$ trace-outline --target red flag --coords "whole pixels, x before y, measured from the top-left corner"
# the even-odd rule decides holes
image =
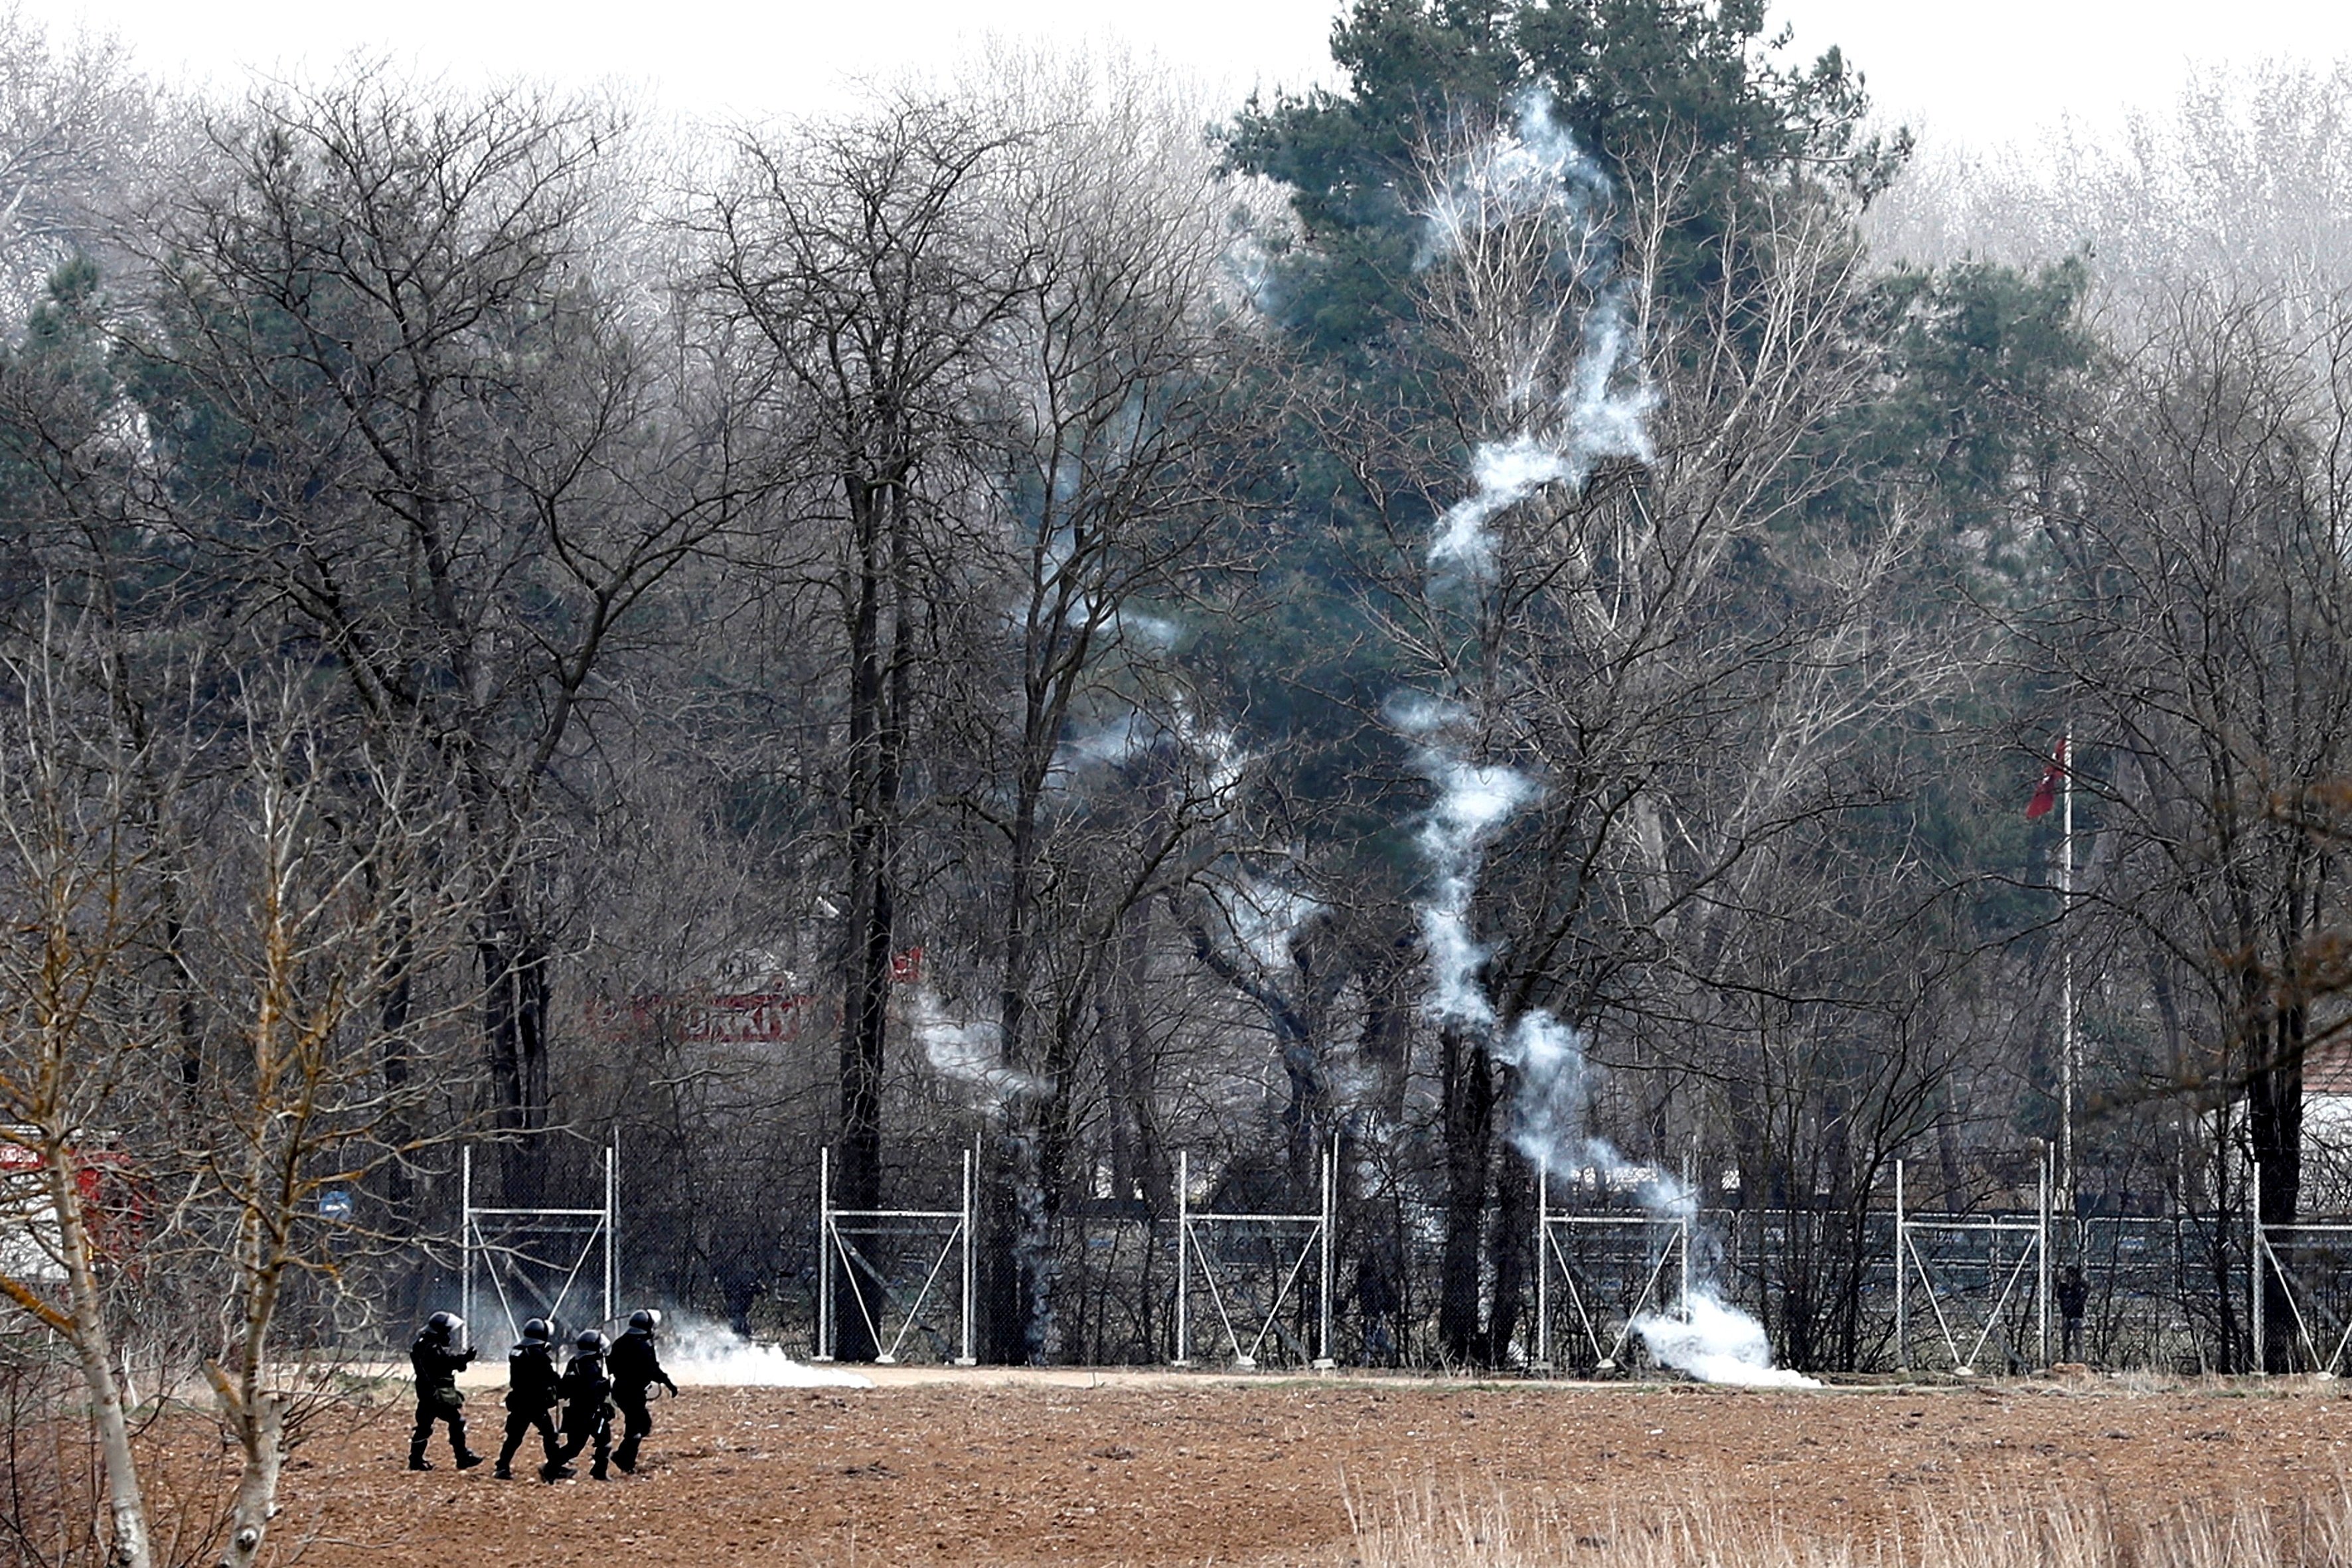
[[[2025,812],[2027,820],[2035,820],[2046,815],[2053,809],[2066,772],[2067,755],[2067,741],[2063,737],[2056,742],[2053,760],[2048,763]]]

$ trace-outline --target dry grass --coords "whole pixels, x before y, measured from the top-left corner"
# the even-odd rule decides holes
[[[2352,1489],[2282,1506],[2250,1499],[2229,1504],[2191,1502],[2154,1517],[2120,1517],[2097,1497],[2080,1494],[1989,1496],[1978,1506],[1958,1511],[1922,1507],[1894,1520],[1864,1523],[1761,1516],[1699,1500],[1664,1515],[1613,1514],[1596,1525],[1586,1507],[1572,1513],[1548,1500],[1424,1493],[1393,1496],[1377,1503],[1351,1495],[1348,1507],[1361,1568],[2352,1568]]]

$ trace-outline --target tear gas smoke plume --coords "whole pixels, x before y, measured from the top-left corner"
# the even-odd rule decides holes
[[[1495,519],[1550,485],[1580,490],[1604,458],[1652,458],[1644,419],[1656,401],[1630,343],[1622,289],[1607,276],[1609,182],[1551,117],[1549,97],[1537,91],[1522,99],[1517,122],[1466,157],[1432,203],[1421,264],[1444,263],[1503,224],[1536,222],[1552,227],[1551,253],[1581,259],[1578,285],[1594,299],[1576,326],[1577,359],[1565,384],[1548,394],[1536,386],[1539,365],[1515,366],[1513,383],[1536,407],[1530,423],[1507,437],[1479,445],[1470,460],[1474,490],[1443,514],[1429,552],[1429,598],[1437,599],[1456,574],[1487,581],[1496,570]],[[1459,705],[1423,698],[1391,705],[1398,727],[1424,740],[1419,767],[1438,791],[1418,844],[1433,874],[1419,910],[1432,973],[1427,1011],[1441,1022],[1477,1031],[1518,1071],[1512,1139],[1542,1169],[1623,1169],[1622,1157],[1586,1129],[1591,1075],[1581,1037],[1548,1011],[1529,1011],[1496,1039],[1500,1020],[1480,978],[1493,950],[1474,936],[1470,919],[1486,847],[1512,816],[1543,794],[1538,781],[1503,763],[1474,761],[1459,738],[1465,716]],[[1761,1326],[1697,1283],[1670,1313],[1643,1314],[1633,1325],[1659,1362],[1706,1382],[1811,1385],[1812,1380],[1774,1368]],[[1679,1182],[1654,1176],[1634,1195],[1651,1213],[1688,1222],[1696,1217],[1696,1197]],[[1558,341],[1554,321],[1531,320],[1514,341],[1531,344]],[[1558,298],[1530,303],[1530,311],[1558,312]]]
[[[1244,868],[1207,884],[1237,952],[1264,973],[1276,974],[1294,965],[1292,947],[1309,922],[1326,911],[1326,906],[1306,893],[1256,876]]]
[[[1780,1387],[1821,1387],[1821,1381],[1794,1371],[1774,1367],[1768,1336],[1755,1319],[1721,1300],[1710,1288],[1695,1284],[1689,1296],[1675,1313],[1643,1313],[1632,1325],[1658,1362],[1706,1383]]]
[[[965,1021],[951,1017],[928,985],[916,989],[909,1012],[911,1028],[932,1067],[947,1079],[977,1087],[997,1104],[1015,1095],[1040,1096],[1051,1087],[1034,1075],[1005,1065],[1001,1058],[1000,1027],[992,1021]]]
[[[872,1387],[871,1381],[856,1373],[828,1366],[814,1366],[790,1359],[778,1346],[742,1339],[723,1324],[681,1314],[665,1322],[656,1342],[664,1366],[679,1383],[704,1385],[799,1387]]]
[[[1613,194],[1605,172],[1577,145],[1572,135],[1553,119],[1551,94],[1539,87],[1520,95],[1516,121],[1456,162],[1443,190],[1433,195],[1416,264],[1422,268],[1461,252],[1469,237],[1507,222],[1534,220],[1579,240],[1603,238]]]
[[[1421,768],[1438,785],[1439,796],[1419,837],[1420,847],[1435,871],[1431,889],[1419,912],[1433,973],[1428,1010],[1440,1020],[1491,1030],[1497,1019],[1477,977],[1491,952],[1471,934],[1469,921],[1479,864],[1486,840],[1517,810],[1539,793],[1533,780],[1508,767],[1474,764],[1438,750],[1423,756]]]
[[[1496,517],[1550,484],[1580,489],[1599,462],[1612,456],[1648,461],[1654,454],[1645,421],[1657,398],[1631,347],[1622,289],[1607,276],[1610,185],[1605,176],[1553,120],[1549,95],[1538,89],[1521,97],[1517,120],[1472,153],[1431,203],[1420,259],[1424,267],[1455,256],[1477,236],[1509,224],[1539,223],[1553,231],[1555,251],[1577,258],[1596,300],[1578,322],[1578,354],[1565,385],[1547,394],[1536,386],[1538,365],[1514,366],[1512,380],[1538,404],[1530,426],[1478,447],[1471,458],[1475,489],[1444,514],[1430,550],[1429,563],[1484,580],[1493,575],[1495,545],[1489,526]],[[1524,342],[1548,342],[1550,332],[1530,329]]]

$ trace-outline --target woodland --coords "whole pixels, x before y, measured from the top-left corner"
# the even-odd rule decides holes
[[[459,89],[376,60],[229,97],[152,79],[115,45],[0,30],[0,1151],[26,1216],[0,1258],[18,1394],[61,1354],[105,1447],[115,1540],[135,1536],[127,1346],[207,1382],[242,1471],[222,1539],[253,1562],[297,1397],[271,1369],[302,1350],[395,1345],[449,1294],[462,1147],[481,1203],[565,1204],[619,1151],[624,1292],[787,1340],[808,1331],[822,1146],[842,1209],[949,1205],[974,1150],[981,1360],[1164,1361],[1178,1156],[1202,1207],[1299,1210],[1335,1151],[1343,1359],[1502,1370],[1528,1359],[1538,1177],[1601,1210],[1671,1178],[1701,1211],[1781,1216],[1739,1289],[1787,1365],[1853,1369],[1883,1353],[1863,1300],[1896,1160],[1917,1203],[1960,1214],[2026,1205],[2046,1160],[2070,1214],[2206,1215],[2204,1353],[2222,1370],[2284,1359],[2286,1310],[2243,1321],[2242,1225],[2334,1212],[2340,1184],[2304,1118],[2348,979],[2336,852],[2352,817],[2352,295],[2351,75],[2286,67],[2198,80],[2125,138],[1962,157],[1874,114],[1857,61],[1793,58],[1756,0],[1354,0],[1331,34],[1344,86],[1210,104],[1145,63],[1005,51],[834,118],[716,127],[531,84]]]

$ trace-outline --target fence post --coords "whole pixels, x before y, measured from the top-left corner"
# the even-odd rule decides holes
[[[473,1321],[474,1240],[471,1197],[471,1147],[469,1143],[461,1148],[461,1267],[460,1315],[470,1328]]]
[[[2250,1246],[2249,1250],[2250,1321],[2252,1331],[2251,1370],[2256,1376],[2267,1375],[2264,1289],[2263,1264],[2264,1238],[2260,1212],[2260,1161],[2251,1159],[2247,1193]]]
[[[1691,1320],[1692,1244],[1693,1233],[1698,1214],[1698,1193],[1696,1169],[1697,1142],[1695,1137],[1684,1163],[1683,1182],[1687,1205],[1684,1213],[1681,1237],[1680,1292],[1683,1316],[1685,1322]]]
[[[956,1364],[966,1366],[977,1364],[973,1352],[973,1319],[975,1301],[975,1282],[973,1247],[976,1149],[968,1148],[962,1151],[962,1230],[961,1352]]]
[[[1320,1371],[1336,1369],[1332,1342],[1332,1310],[1336,1210],[1335,1183],[1339,1144],[1336,1132],[1328,1150],[1323,1152],[1322,1165],[1320,1322],[1318,1354],[1312,1365]]]
[[[1180,1151],[1177,1186],[1177,1233],[1178,1275],[1176,1286],[1176,1352],[1171,1365],[1189,1366],[1189,1228],[1188,1207],[1189,1176],[1189,1151]]]
[[[1907,1372],[1912,1368],[1908,1339],[1907,1289],[1908,1259],[1906,1226],[1905,1162],[1898,1157],[1895,1163],[1895,1186],[1894,1210],[1895,1237],[1896,1344],[1898,1370]]]
[[[1548,1160],[1538,1159],[1538,1198],[1535,1234],[1535,1260],[1537,1271],[1537,1352],[1535,1371],[1549,1373],[1552,1370],[1549,1339],[1549,1239]]]
[[[612,1132],[611,1142],[604,1152],[604,1319],[608,1323],[616,1323],[615,1301],[617,1295],[617,1192],[619,1133],[616,1126]]]
[[[824,1363],[833,1360],[832,1310],[833,1227],[830,1210],[830,1146],[820,1146],[820,1226],[818,1241],[818,1322],[814,1361]]]
[[[2052,1274],[2049,1241],[2051,1232],[2052,1153],[2045,1143],[2038,1162],[2037,1226],[2037,1319],[2040,1366],[2046,1368],[2051,1364],[2049,1309]]]

